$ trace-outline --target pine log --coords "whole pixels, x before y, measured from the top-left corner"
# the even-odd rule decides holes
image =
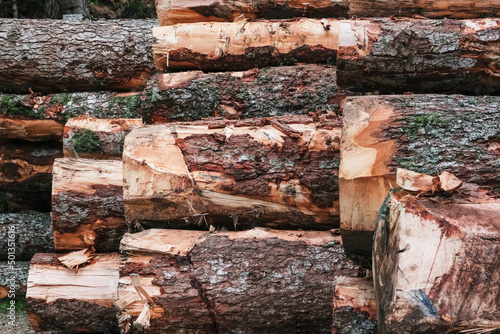
[[[435,197],[428,198],[411,195],[404,191],[393,191],[381,210],[374,242],[374,275],[375,291],[378,308],[379,329],[381,333],[500,333],[500,326],[500,251],[500,200],[484,203],[477,203],[457,196]]]
[[[500,40],[500,19],[454,20],[426,20],[408,19],[402,20],[374,19],[369,21],[350,21],[351,34],[356,43],[343,43],[339,49],[337,62],[338,70],[338,85],[342,88],[361,92],[374,91],[382,93],[402,93],[406,92],[421,93],[466,93],[480,95],[494,95],[500,93],[500,68],[497,62],[498,44]]]
[[[42,252],[52,252],[54,249],[54,239],[53,239],[51,218],[49,213],[26,212],[24,213],[18,213],[0,214],[0,260],[3,261],[14,259],[17,261],[30,260],[35,253]]]
[[[135,127],[142,127],[142,119],[101,119],[84,116],[69,119],[64,128],[63,145],[64,156],[69,157],[103,159],[121,159],[122,155],[125,136]]]
[[[27,293],[27,311],[30,323],[33,329],[38,332],[43,331],[63,331],[67,333],[77,333],[81,332],[92,333],[118,333],[116,311],[113,306],[117,293],[118,279],[119,257],[117,253],[105,254],[100,254],[95,257],[92,263],[76,271],[62,266],[55,254],[45,253],[39,253],[34,256],[30,265]]]
[[[52,201],[52,218],[55,247],[56,251],[77,250],[90,247],[94,247],[98,252],[106,252],[118,250],[120,239],[127,229],[124,219],[122,190],[123,186],[122,161],[109,160],[75,159],[65,158],[55,160],[53,174]]]
[[[170,25],[180,23],[209,22],[232,22],[240,18],[251,19],[285,19],[297,17],[313,17],[318,18],[341,17],[347,17],[349,6],[348,2],[343,0],[315,0],[307,2],[295,1],[271,0],[249,1],[240,1],[228,0],[224,1],[204,0],[193,1],[179,0],[158,0],[156,3],[157,15],[159,20],[160,26]]]
[[[477,1],[471,0],[435,0],[431,1],[423,0],[349,0],[349,13],[351,16],[364,17],[378,17],[401,16],[412,17],[414,14],[429,18],[441,18],[466,19],[488,17],[496,17],[500,16],[500,3],[496,0]]]
[[[30,141],[40,141],[57,140],[61,138],[61,134],[64,126],[56,121],[48,119],[44,120],[29,120],[10,118],[0,117],[0,138],[14,139],[18,139]]]
[[[396,185],[396,171],[398,167],[430,175],[438,174],[442,170],[450,172],[464,182],[473,183],[493,189],[500,189],[500,165],[498,145],[500,141],[500,114],[498,113],[499,97],[469,97],[458,95],[407,95],[403,96],[371,96],[347,98],[343,108],[343,126],[342,157],[339,174],[340,217],[343,241],[347,252],[365,255],[371,264],[372,241],[379,209],[389,190]]]
[[[151,57],[151,30],[156,22],[152,20],[113,20],[91,21],[29,20],[19,20],[1,19],[0,24],[0,92],[27,93],[31,90],[38,92],[113,90],[141,90],[154,70]]]
[[[150,325],[144,333],[321,333],[331,333],[333,292],[337,275],[358,276],[365,274],[362,270],[345,258],[339,237],[333,236],[329,231],[317,232],[281,231],[261,229],[255,229],[242,232],[221,232],[205,234],[201,231],[171,230],[148,230],[124,237],[120,249],[124,253],[120,266],[119,304],[122,308],[121,316],[130,315],[129,323],[132,327],[145,303],[139,297],[131,282],[131,274],[138,274],[143,288],[153,301]],[[123,328],[127,327],[127,322],[121,322]]]
[[[337,188],[338,184],[339,149],[341,132],[340,121],[337,117],[316,122],[306,116],[287,117],[238,121],[212,121],[150,126],[133,130],[126,138],[123,157],[124,165],[124,203],[127,222],[134,226],[160,227],[205,228],[211,225],[236,229],[241,227],[262,226],[282,228],[330,229],[339,225]]]
[[[0,261],[0,300],[4,299],[15,300],[21,300],[25,299],[28,276],[29,265],[29,261],[17,261],[13,260],[12,262],[8,261]]]
[[[261,69],[253,69],[243,72],[228,72],[206,73],[199,71],[194,71],[160,74],[158,78],[151,81],[141,97],[141,109],[140,113],[146,123],[164,123],[170,121],[181,121],[196,120],[213,116],[222,116],[228,118],[245,118],[279,116],[290,114],[307,114],[311,112],[338,112],[340,102],[345,94],[337,90],[336,81],[336,70],[335,66],[299,65],[293,66],[269,67]]]
[[[49,191],[38,192],[28,191],[22,192],[9,192],[1,193],[0,197],[2,197],[7,205],[7,212],[17,213],[25,211],[51,212],[51,195]]]
[[[297,62],[314,63],[335,63],[339,41],[339,31],[342,25],[349,27],[349,23],[343,23],[339,20],[327,19],[322,20],[302,19],[295,21],[276,21],[254,22],[241,21],[232,23],[218,22],[179,24],[174,26],[154,27],[153,32],[153,50],[156,67],[161,70],[174,69],[233,70],[245,70],[251,68],[280,65],[291,65]]]

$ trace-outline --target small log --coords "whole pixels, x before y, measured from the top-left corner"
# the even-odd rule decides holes
[[[243,70],[259,67],[282,65],[291,65],[297,62],[314,63],[335,63],[339,41],[339,32],[341,25],[349,25],[338,20],[328,19],[322,20],[302,19],[295,21],[281,21],[249,22],[245,21],[230,23],[219,22],[180,24],[173,26],[157,27],[153,28],[153,49],[155,65],[159,70],[176,69],[233,70]]]
[[[171,230],[148,230],[125,237],[120,247],[123,254],[120,270],[119,300],[116,304],[121,308],[122,328],[131,328],[134,334],[134,323],[146,304],[131,283],[134,275],[139,276],[141,286],[153,301],[150,325],[143,333],[175,332],[206,333],[250,332],[255,333],[331,333],[333,295],[335,278],[340,275],[359,276],[365,272],[345,258],[339,238],[332,235],[329,231],[317,232],[282,231],[257,229],[240,232],[219,232],[207,234],[201,231]]]
[[[450,172],[464,182],[473,183],[493,189],[500,187],[498,153],[495,148],[495,143],[500,143],[500,116],[498,109],[499,97],[469,97],[458,95],[406,95],[404,96],[371,96],[347,98],[343,108],[343,126],[342,157],[339,174],[339,186],[341,226],[343,241],[347,252],[362,255],[371,263],[372,242],[379,208],[390,189],[396,187],[396,173],[398,167],[430,175],[435,175],[442,171]]]
[[[156,23],[152,20],[114,20],[90,21],[20,20],[2,19],[0,26],[0,91],[5,92],[26,94],[31,89],[37,92],[120,90],[126,91],[141,90],[154,70],[151,57],[151,47],[152,43],[151,30]]]
[[[56,121],[48,119],[44,120],[27,120],[11,118],[0,117],[0,138],[14,139],[18,139],[30,141],[38,141],[59,140],[64,126]]]
[[[262,226],[285,228],[327,229],[338,227],[337,175],[339,162],[340,120],[336,118],[315,122],[308,116],[289,117],[270,119],[258,119],[239,121],[208,121],[183,124],[159,125],[135,129],[126,137],[123,157],[124,165],[124,203],[127,222],[133,226],[158,227],[207,228],[211,225],[236,229],[241,227]],[[285,125],[294,130],[293,136],[282,131]],[[274,124],[274,120],[283,123],[281,129]]]
[[[428,20],[406,19],[402,20],[379,19],[366,21],[350,21],[349,35],[354,35],[349,40],[356,43],[345,43],[339,48],[337,65],[338,69],[338,85],[343,89],[365,92],[370,91],[390,94],[410,92],[417,93],[465,93],[479,95],[495,95],[500,93],[500,69],[497,65],[496,55],[500,38],[500,19],[454,20]]]
[[[17,261],[13,260],[12,262],[6,261],[0,261],[0,300],[4,299],[15,300],[24,300],[26,295],[28,277],[29,265],[29,261]]]
[[[298,17],[314,17],[318,18],[341,17],[347,17],[349,6],[347,2],[342,0],[314,0],[307,3],[299,1],[266,0],[254,2],[255,1],[242,1],[236,2],[231,0],[227,1],[201,0],[196,1],[176,0],[157,0],[156,7],[160,26],[170,25],[180,23],[209,22],[232,22],[239,19],[284,19]]]
[[[379,328],[381,333],[498,333],[500,329],[500,263],[498,255],[500,251],[500,222],[498,218],[500,211],[500,200],[492,200],[484,198],[478,202],[469,198],[463,199],[457,195],[442,197],[437,196],[428,198],[413,196],[404,191],[392,191],[387,201],[382,207],[375,236],[373,261],[375,290],[378,309]]]
[[[35,253],[42,252],[52,252],[54,249],[54,239],[53,239],[51,218],[49,213],[26,212],[24,213],[16,213],[0,214],[0,261],[13,260],[19,261],[26,260],[30,260]]]
[[[27,293],[26,297],[28,318],[33,329],[38,332],[45,331],[61,331],[73,333],[81,332],[92,333],[118,333],[116,311],[113,306],[116,296],[119,276],[118,272],[119,264],[119,257],[117,253],[103,254],[96,255],[93,262],[77,271],[71,270],[61,265],[55,254],[40,253],[35,255],[31,261],[29,273]]]
[[[101,119],[84,116],[69,119],[64,128],[63,147],[65,157],[89,158],[100,159],[121,159],[123,150],[123,145],[125,137],[133,128],[142,126],[142,119]]]

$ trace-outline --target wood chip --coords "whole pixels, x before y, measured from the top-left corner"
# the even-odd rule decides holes
[[[86,248],[79,251],[75,251],[62,256],[58,257],[58,259],[63,265],[72,270],[76,268],[76,271],[80,267],[90,262],[94,258],[95,254],[92,250]]]

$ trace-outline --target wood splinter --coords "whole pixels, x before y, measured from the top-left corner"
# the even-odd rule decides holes
[[[137,295],[130,294],[126,295],[122,298],[115,302],[115,306],[121,311],[134,302],[138,301],[137,296],[138,295],[142,301],[145,301],[142,310],[137,319],[133,322],[133,326],[135,329],[142,330],[146,329],[150,327],[150,321],[153,311],[155,303],[152,298],[142,286],[140,282],[140,278],[139,274],[130,274],[130,278],[131,282],[137,293]],[[131,317],[129,313],[125,312],[124,316],[120,316],[119,322],[123,332],[126,333],[130,330],[130,321]]]
[[[443,191],[448,192],[453,192],[459,189],[462,185],[462,181],[461,181],[451,173],[444,171],[437,176],[433,177],[427,174],[419,173],[404,169],[398,167],[397,172],[397,180],[396,178],[397,185],[405,190],[412,192],[418,192],[422,193]]]
[[[94,258],[95,254],[90,248],[86,248],[81,250],[72,252],[62,256],[58,257],[58,259],[63,265],[72,270],[76,268],[76,271],[78,271],[78,268],[90,262]]]

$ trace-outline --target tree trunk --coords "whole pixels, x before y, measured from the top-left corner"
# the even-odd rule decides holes
[[[297,62],[316,63],[335,63],[339,40],[339,31],[342,24],[340,20],[322,20],[302,19],[297,21],[240,22],[228,23],[211,22],[205,23],[180,24],[175,26],[157,27],[153,28],[153,50],[156,67],[161,70],[174,69],[233,70],[244,70],[257,67],[281,65],[291,65]]]
[[[28,120],[12,118],[0,117],[0,138],[13,139],[18,139],[30,141],[38,141],[59,140],[63,131],[63,125],[54,120],[47,119],[41,120]]]
[[[350,10],[349,15],[359,17],[376,17],[405,16],[409,17],[415,14],[429,18],[469,19],[473,18],[492,17],[496,17],[500,16],[500,6],[498,2],[494,0],[479,1],[469,0],[435,0],[431,1],[423,0],[378,0],[374,1],[370,0],[349,0],[349,6]]]
[[[380,19],[368,21],[350,21],[352,30],[348,33],[355,36],[351,39],[358,42],[341,44],[338,55],[338,83],[340,88],[364,92],[373,91],[384,93],[402,93],[406,92],[423,93],[463,93],[492,95],[500,93],[500,68],[497,62],[496,56],[500,39],[500,19],[456,20],[422,20],[408,19],[402,20]]]
[[[109,333],[118,333],[116,311],[113,306],[116,296],[119,276],[118,272],[119,264],[119,256],[115,253],[97,255],[90,264],[75,271],[62,266],[55,254],[38,253],[34,256],[30,265],[27,294],[27,310],[30,323],[33,329],[38,332],[43,331],[61,331],[73,333],[81,332],[94,333],[104,332]]]
[[[84,17],[87,18],[90,16],[88,8],[88,4],[87,0],[56,0],[59,6],[60,11],[63,15],[66,14],[80,14]]]
[[[382,333],[455,333],[475,329],[484,333],[500,333],[500,302],[498,298],[500,291],[500,226],[498,218],[500,211],[500,200],[490,201],[485,197],[486,203],[477,202],[461,195],[428,198],[412,196],[403,191],[396,191],[391,193],[386,204],[382,207],[374,243],[374,279],[378,311],[379,328]]]
[[[212,121],[153,126],[133,130],[125,140],[124,159],[124,202],[127,221],[133,225],[157,227],[207,228],[209,224],[234,229],[241,227],[262,226],[285,228],[326,229],[338,227],[338,183],[339,147],[341,132],[340,121],[337,117],[315,121],[307,116],[287,117],[241,121]]]
[[[222,116],[228,118],[245,118],[279,116],[290,114],[307,114],[311,112],[338,112],[338,105],[345,94],[337,91],[336,82],[336,69],[332,66],[299,65],[293,66],[270,67],[261,69],[252,69],[245,72],[230,72],[204,73],[200,71],[194,71],[162,74],[156,79],[151,81],[141,97],[141,115],[146,123],[164,123],[170,121],[181,121],[194,120],[214,116]]]
[[[29,262],[27,261],[15,261],[15,263],[9,263],[9,261],[2,261],[0,264],[0,300],[4,299],[15,300],[24,300],[26,295],[26,290],[28,278]]]
[[[69,120],[66,124],[64,130],[63,142],[64,156],[69,157],[103,159],[121,159],[122,155],[125,136],[135,127],[142,127],[142,119],[101,119],[84,116],[80,116]]]
[[[128,321],[134,322],[146,303],[140,299],[131,284],[131,274],[138,274],[142,285],[154,302],[150,326],[144,333],[228,333],[232,332],[259,333],[331,333],[332,305],[335,278],[340,275],[353,276],[363,275],[363,271],[345,258],[339,238],[332,235],[329,231],[317,232],[282,231],[258,229],[241,232],[219,232],[205,235],[200,231],[170,230],[148,230],[124,237],[120,250],[126,254],[120,265],[120,278],[119,299],[133,302],[128,306],[123,305],[121,316],[128,313],[133,318]]]
[[[154,21],[138,20],[74,21],[68,22],[57,20],[14,20],[2,19],[0,26],[0,91],[16,93],[28,93],[29,88],[37,92],[111,90],[142,90],[154,70],[151,55],[151,29],[155,25]]]
[[[13,255],[16,261],[30,260],[35,253],[42,252],[52,252],[54,249],[54,241],[52,231],[52,225],[51,218],[49,213],[42,213],[31,212],[27,213],[20,213],[0,214],[0,260],[4,261],[9,260],[9,255]]]
[[[317,18],[340,17],[347,17],[349,9],[349,4],[343,0],[314,0],[307,3],[299,1],[293,1],[289,2],[281,0],[245,1],[239,1],[227,0],[223,1],[203,0],[194,1],[178,0],[159,0],[156,4],[157,12],[160,26],[182,23],[209,22],[217,21],[220,22],[232,22],[243,17],[246,19],[286,19],[298,17],[312,17]]]
[[[341,226],[344,245],[348,252],[365,255],[371,263],[372,238],[379,208],[390,189],[396,187],[395,176],[398,167],[430,175],[438,174],[441,170],[450,172],[464,182],[468,182],[495,189],[500,188],[499,170],[500,114],[498,113],[499,97],[469,97],[458,95],[406,95],[402,96],[371,96],[348,98],[343,107],[343,136],[339,183]]]
[[[93,247],[99,252],[106,252],[118,250],[120,239],[127,229],[124,219],[122,189],[123,185],[122,162],[113,160],[71,159],[65,158],[55,160],[53,174],[52,203],[52,217],[55,247],[56,251],[75,250]]]

